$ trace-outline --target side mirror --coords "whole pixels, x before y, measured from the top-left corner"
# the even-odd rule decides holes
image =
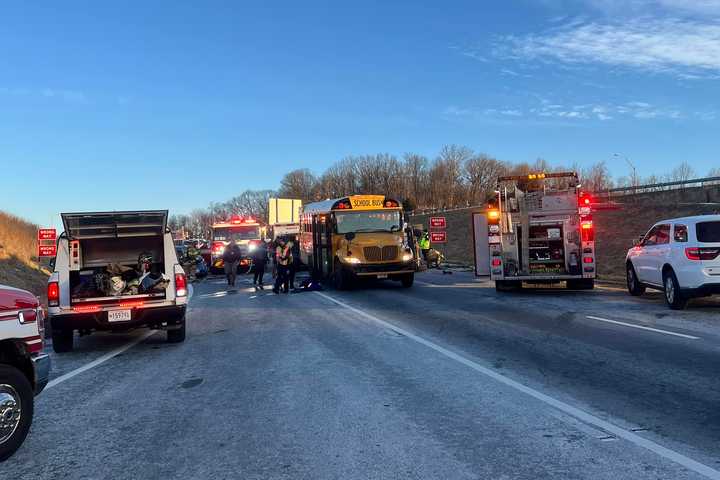
[[[354,232],[349,232],[345,234],[345,239],[348,241],[352,241],[355,237],[356,236]]]
[[[634,245],[637,246],[641,246],[644,238],[644,235],[640,235],[634,242]]]

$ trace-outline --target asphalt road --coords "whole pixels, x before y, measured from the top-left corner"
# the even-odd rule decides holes
[[[54,356],[54,383],[37,399],[35,422],[26,443],[14,457],[0,466],[0,478],[17,479],[101,478],[384,479],[540,479],[657,479],[720,478],[720,301],[697,301],[680,314],[666,309],[658,293],[634,299],[620,289],[602,288],[587,293],[548,289],[502,294],[466,273],[422,273],[411,290],[390,282],[364,285],[362,289],[281,295],[255,291],[247,282],[229,292],[217,277],[195,285],[186,343],[164,344],[164,333],[134,332],[122,335],[95,335],[78,339],[76,352]]]

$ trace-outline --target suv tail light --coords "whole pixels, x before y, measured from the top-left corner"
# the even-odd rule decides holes
[[[59,286],[58,282],[49,282],[47,288],[48,306],[54,307],[59,306]]]
[[[689,247],[685,249],[685,253],[686,257],[690,260],[696,261],[707,260],[713,260],[720,255],[720,248],[709,248]]]
[[[175,281],[176,297],[183,297],[187,295],[187,286],[186,277],[184,273],[175,273]]]

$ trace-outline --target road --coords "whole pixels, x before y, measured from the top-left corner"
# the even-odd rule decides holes
[[[238,291],[228,291],[217,277],[195,285],[188,318],[188,337],[184,344],[165,344],[163,333],[134,332],[120,335],[94,335],[78,340],[75,353],[54,355],[54,383],[37,400],[35,422],[26,443],[12,459],[0,466],[0,477],[18,479],[99,478],[474,479],[665,479],[720,478],[720,301],[697,301],[685,312],[670,312],[656,293],[633,299],[620,289],[600,288],[588,293],[549,289],[502,294],[467,273],[422,273],[411,290],[386,281],[350,291],[307,292],[279,296],[255,291],[244,276]]]

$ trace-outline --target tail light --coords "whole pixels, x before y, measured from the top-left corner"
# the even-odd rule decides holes
[[[502,262],[503,261],[499,258],[493,258],[491,262],[491,264],[493,267],[497,267],[501,266]]]
[[[689,247],[685,249],[685,253],[686,257],[690,260],[696,261],[707,260],[713,260],[720,255],[720,248],[707,248]]]
[[[211,246],[212,253],[219,254],[223,252],[225,248],[225,243],[221,241],[216,241],[212,243],[212,248]]]
[[[589,264],[594,262],[594,259],[591,257],[584,257],[583,260],[583,262]]]
[[[582,220],[581,223],[581,229],[582,241],[594,241],[594,226],[592,220]]]
[[[47,287],[47,291],[48,305],[54,307],[59,306],[59,286],[58,282],[49,282]]]
[[[175,281],[176,297],[183,297],[187,295],[187,286],[186,277],[184,273],[175,273]]]

